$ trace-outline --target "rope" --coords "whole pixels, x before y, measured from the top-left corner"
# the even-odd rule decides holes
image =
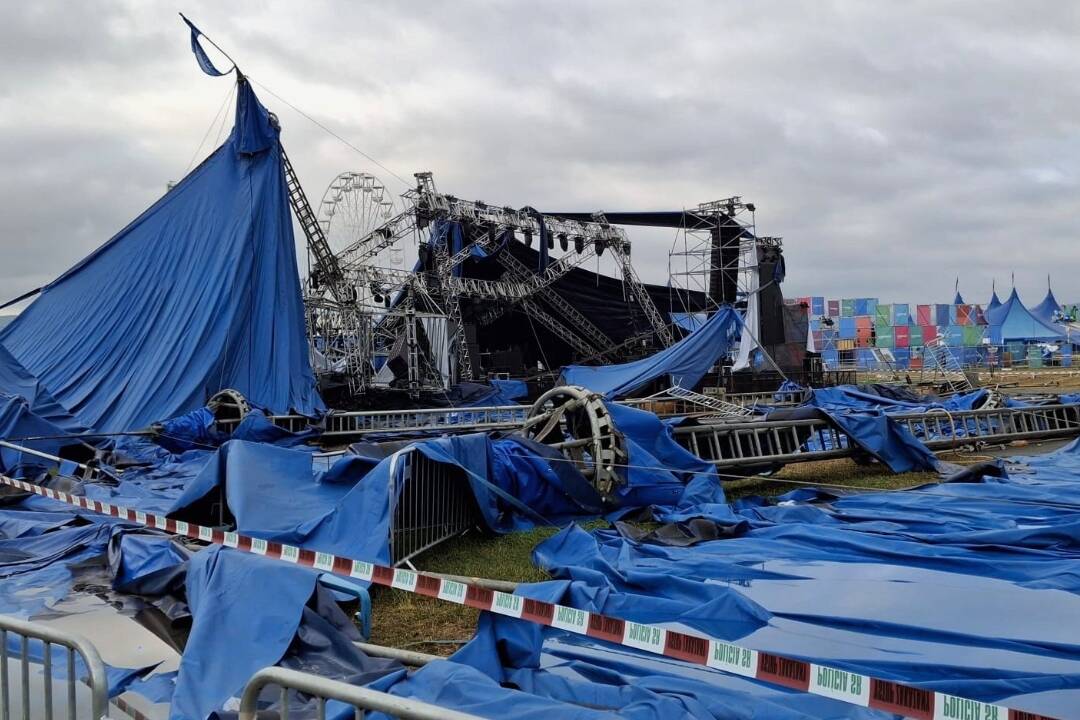
[[[398,174],[317,120],[254,78],[247,75],[247,79],[251,81],[327,133],[363,157],[388,173],[407,187],[412,188],[414,183],[408,181]]]

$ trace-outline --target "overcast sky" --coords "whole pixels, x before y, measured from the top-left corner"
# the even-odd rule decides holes
[[[955,275],[969,301],[985,301],[993,277],[1007,293],[1011,274],[1028,304],[1041,300],[1049,272],[1059,300],[1080,300],[1077,185],[1080,150],[1080,4],[1059,2],[548,2],[383,2],[4,3],[0,8],[0,280],[4,299],[48,281],[120,229],[212,149],[220,131],[212,123],[232,84],[200,73],[176,10],[181,10],[230,53],[247,73],[407,179],[417,170],[432,170],[441,190],[493,203],[563,210],[671,209],[736,194],[756,204],[759,233],[784,236],[789,272],[785,295],[878,296],[884,301],[949,302]],[[314,199],[340,170],[370,170],[399,192],[404,186],[257,86],[262,100],[282,118],[285,146]],[[636,234],[635,264],[645,280],[665,282],[671,233]]]

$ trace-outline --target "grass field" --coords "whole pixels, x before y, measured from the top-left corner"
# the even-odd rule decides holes
[[[447,656],[472,635],[479,611],[395,590],[373,588],[373,643]],[[415,563],[418,569],[435,572],[518,582],[534,582],[548,579],[545,573],[534,566],[530,555],[537,544],[557,532],[556,528],[540,528],[527,532],[491,537],[475,532],[445,543],[419,558]],[[728,498],[732,500],[753,495],[767,496],[781,494],[805,485],[781,482],[785,479],[799,483],[823,482],[861,488],[900,489],[937,481],[936,473],[911,473],[896,475],[882,471],[881,466],[859,466],[848,458],[787,466],[774,478],[751,478],[726,482],[724,486]],[[607,526],[602,520],[584,524],[589,529]]]

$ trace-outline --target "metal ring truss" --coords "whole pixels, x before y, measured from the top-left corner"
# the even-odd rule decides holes
[[[395,215],[394,197],[377,176],[364,172],[346,171],[336,176],[326,189],[319,206],[318,217],[331,249],[335,255],[339,255],[347,248],[352,246],[359,240],[368,236],[377,228],[384,224]],[[404,263],[404,254],[401,248],[392,245],[372,258],[369,264],[386,267],[401,267]]]
[[[606,499],[625,481],[617,470],[626,463],[627,456],[623,437],[616,429],[601,395],[578,386],[559,386],[541,395],[532,406],[521,430],[525,436],[557,449],[577,466],[584,476],[590,477],[593,485]]]
[[[251,410],[251,406],[242,393],[234,389],[223,389],[212,396],[207,403],[207,407],[214,415],[216,421],[219,425],[219,430],[231,431],[239,421],[243,420]]]

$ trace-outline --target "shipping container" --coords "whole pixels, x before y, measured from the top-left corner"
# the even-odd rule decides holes
[[[905,348],[909,347],[910,341],[910,329],[908,325],[894,325],[893,332],[894,343],[896,348]]]
[[[892,305],[892,326],[907,326],[910,322],[909,306],[905,303],[897,303]]]

